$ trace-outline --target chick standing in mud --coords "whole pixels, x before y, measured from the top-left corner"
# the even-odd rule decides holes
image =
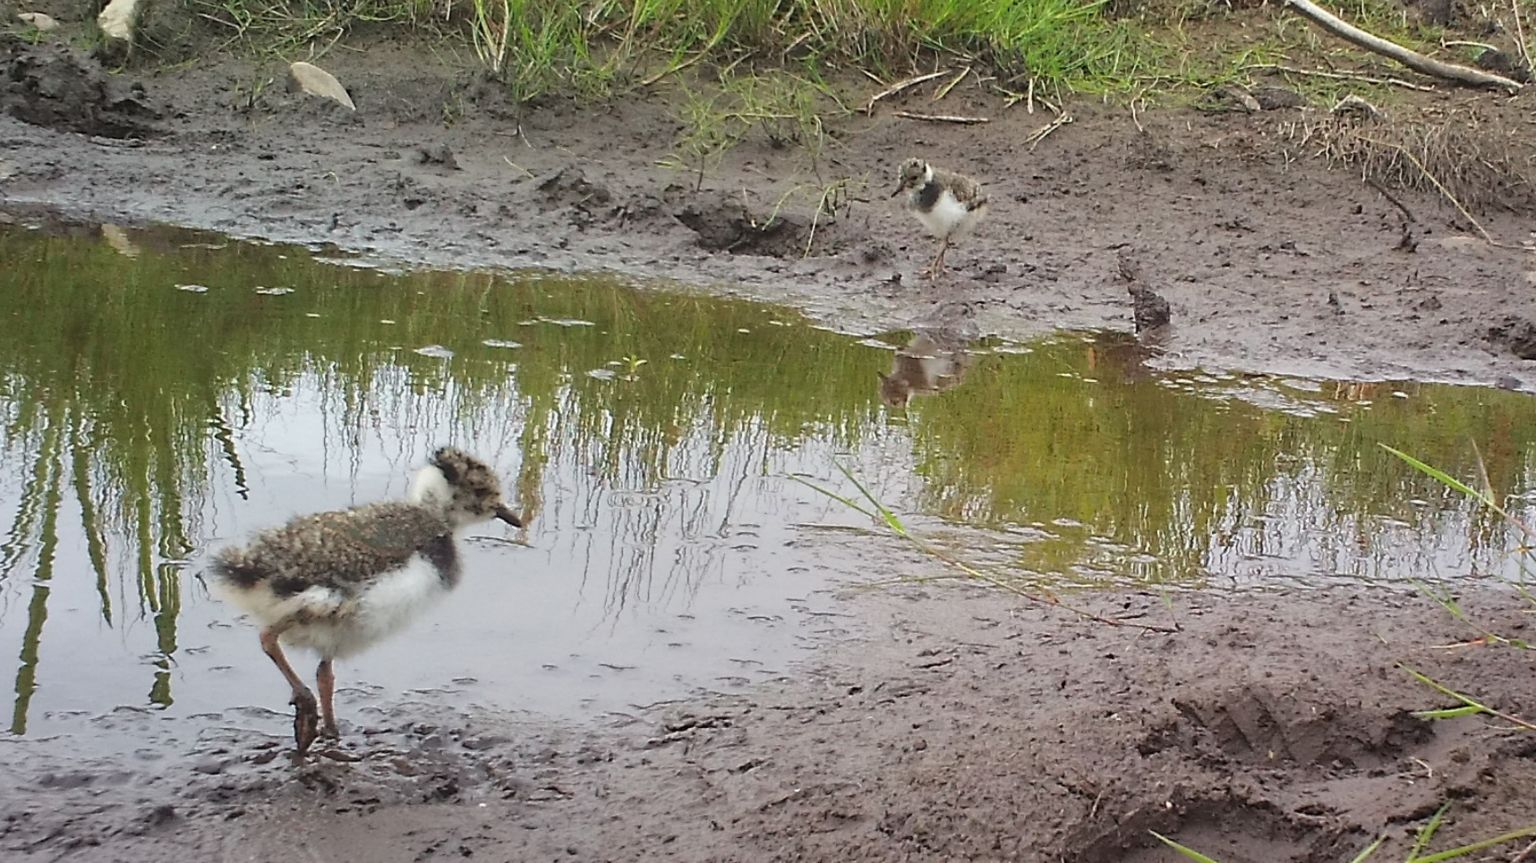
[[[953,241],[969,232],[986,212],[989,201],[980,184],[965,175],[935,169],[922,159],[912,158],[902,163],[898,171],[898,184],[891,197],[907,192],[905,204],[929,232],[940,241],[936,255],[924,275],[930,279],[936,279],[943,269],[946,252]]]
[[[319,735],[339,738],[334,709],[334,659],[350,657],[402,628],[424,609],[457,585],[461,574],[454,537],[456,530],[495,518],[520,528],[522,521],[503,504],[499,478],[487,465],[460,450],[444,447],[435,452],[429,465],[416,472],[404,502],[389,502],[299,517],[282,527],[260,534],[247,547],[222,550],[210,567],[223,597],[261,622],[260,644],[292,688],[295,740],[302,755]],[[294,670],[282,650],[282,644],[312,649],[321,656],[316,675],[319,702]]]

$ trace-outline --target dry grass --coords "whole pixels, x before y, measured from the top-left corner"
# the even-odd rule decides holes
[[[1297,155],[1320,158],[1332,165],[1358,170],[1362,177],[1392,187],[1443,194],[1473,211],[1507,210],[1528,212],[1536,203],[1536,143],[1501,119],[1490,119],[1474,108],[1457,108],[1402,117],[1341,111],[1312,113],[1301,119],[1281,123],[1280,133]]]

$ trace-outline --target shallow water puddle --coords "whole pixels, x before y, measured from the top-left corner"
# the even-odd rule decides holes
[[[1148,371],[1143,350],[1124,336],[1067,335],[1027,346],[968,341],[943,333],[858,338],[815,327],[790,309],[629,287],[613,280],[427,272],[392,274],[317,260],[308,252],[178,232],[97,227],[0,230],[0,523],[0,644],[13,665],[12,734],[50,733],[119,708],[156,708],[169,718],[255,706],[284,709],[285,690],[246,623],[209,596],[196,574],[207,549],[305,512],[403,495],[407,475],[436,444],[456,443],[494,462],[531,524],[524,534],[483,526],[467,540],[465,584],[408,634],[345,665],[341,716],[356,718],[356,704],[414,697],[584,719],[705,689],[729,690],[785,673],[806,641],[848,627],[822,592],[842,581],[892,576],[892,539],[867,530],[869,522],[792,478],[798,475],[852,494],[834,464],[840,459],[913,524],[975,561],[1027,568],[1056,583],[1320,584],[1337,577],[1393,581],[1506,572],[1506,530],[1378,449],[1383,441],[1470,478],[1477,444],[1495,489],[1530,511],[1536,401],[1506,391],[1390,383],[1353,384]]]

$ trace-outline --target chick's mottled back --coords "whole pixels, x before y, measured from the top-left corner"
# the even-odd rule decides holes
[[[406,564],[414,553],[426,556],[453,530],[445,514],[407,503],[385,502],[346,511],[327,512],[295,518],[282,527],[263,532],[247,547],[225,549],[214,559],[213,572],[236,587],[249,589],[264,581],[277,595],[294,595],[316,585],[347,593],[358,589],[380,573]]]

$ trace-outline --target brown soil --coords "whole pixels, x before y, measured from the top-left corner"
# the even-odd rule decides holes
[[[1339,863],[1380,834],[1391,838],[1383,859],[1403,859],[1415,831],[1447,800],[1453,804],[1436,850],[1532,824],[1536,736],[1475,718],[1426,722],[1410,711],[1446,702],[1395,667],[1399,662],[1474,692],[1496,692],[1505,711],[1536,712],[1536,679],[1525,651],[1461,645],[1471,632],[1418,596],[1366,591],[1173,595],[1088,599],[1097,611],[1183,627],[1176,635],[1109,627],[964,588],[858,594],[846,606],[862,620],[857,635],[842,634],[814,669],[747,696],[706,698],[642,709],[616,727],[565,730],[500,714],[463,714],[412,703],[370,715],[361,734],[353,729],[342,761],[321,757],[299,766],[279,754],[281,717],[219,716],[170,743],[151,717],[114,716],[97,732],[144,736],[138,756],[91,760],[44,740],[14,745],[3,761],[18,774],[1,793],[0,845],[9,860],[283,859],[401,861],[454,859],[620,861],[1020,860],[1107,863],[1173,860],[1147,831],[1173,835],[1227,863]],[[1515,601],[1488,596],[1467,606],[1479,622],[1514,634],[1527,630],[1529,614]],[[1514,843],[1481,860],[1509,860],[1524,844]]]
[[[1113,628],[959,589],[851,597],[857,629],[831,634],[815,668],[755,695],[639,710],[623,727],[559,729],[498,714],[456,714],[409,704],[381,712],[351,744],[362,760],[293,764],[230,716],[178,731],[136,715],[102,717],[102,733],[160,738],[135,756],[91,760],[50,741],[10,741],[0,763],[17,774],[0,789],[0,846],[7,860],[315,859],[320,860],[1008,860],[1096,862],[1170,860],[1146,831],[1168,832],[1224,861],[1343,861],[1383,830],[1402,859],[1405,833],[1448,799],[1456,803],[1442,843],[1484,837],[1535,821],[1536,740],[1473,717],[1428,724],[1407,711],[1445,702],[1394,667],[1399,660],[1526,715],[1536,714],[1536,681],[1527,652],[1447,645],[1470,634],[1422,597],[1356,590],[1175,595],[1178,635]],[[694,178],[661,167],[678,130],[662,94],[595,109],[556,104],[516,111],[495,90],[402,47],[331,53],[324,62],[352,91],[357,113],[282,90],[280,68],[226,64],[142,77],[142,91],[54,48],[0,43],[0,206],[41,206],[110,221],[162,221],[456,267],[608,268],[794,304],[842,327],[901,328],[967,304],[981,330],[1015,337],[1066,327],[1132,329],[1133,308],[1119,261],[1129,247],[1137,289],[1166,297],[1172,316],[1160,339],[1165,364],[1374,377],[1394,376],[1522,385],[1536,376],[1512,350],[1536,357],[1532,253],[1487,245],[1442,201],[1404,191],[1414,242],[1403,245],[1400,211],[1375,190],[1292,151],[1280,125],[1299,111],[1140,114],[1088,104],[1035,148],[1022,141],[1050,117],[957,90],[944,110],[993,116],[985,127],[919,124],[888,113],[842,121],[820,169],[868,182],[834,222],[813,220],[805,196],[793,196],[768,231],[759,228],[789,191],[814,185],[803,152],[749,139],[694,189]],[[950,254],[953,271],[936,287],[915,280],[932,246],[886,196],[894,165],[913,152],[983,179],[994,205],[978,234]],[[1484,589],[1466,599],[1490,628],[1514,635],[1529,624],[1515,600]],[[1105,611],[1168,619],[1161,598],[1101,596],[1084,600]],[[1487,211],[1480,218],[1497,237],[1519,243],[1529,227],[1520,214]],[[1498,108],[1528,124],[1530,94]],[[910,108],[932,110],[926,93],[913,93]]]

